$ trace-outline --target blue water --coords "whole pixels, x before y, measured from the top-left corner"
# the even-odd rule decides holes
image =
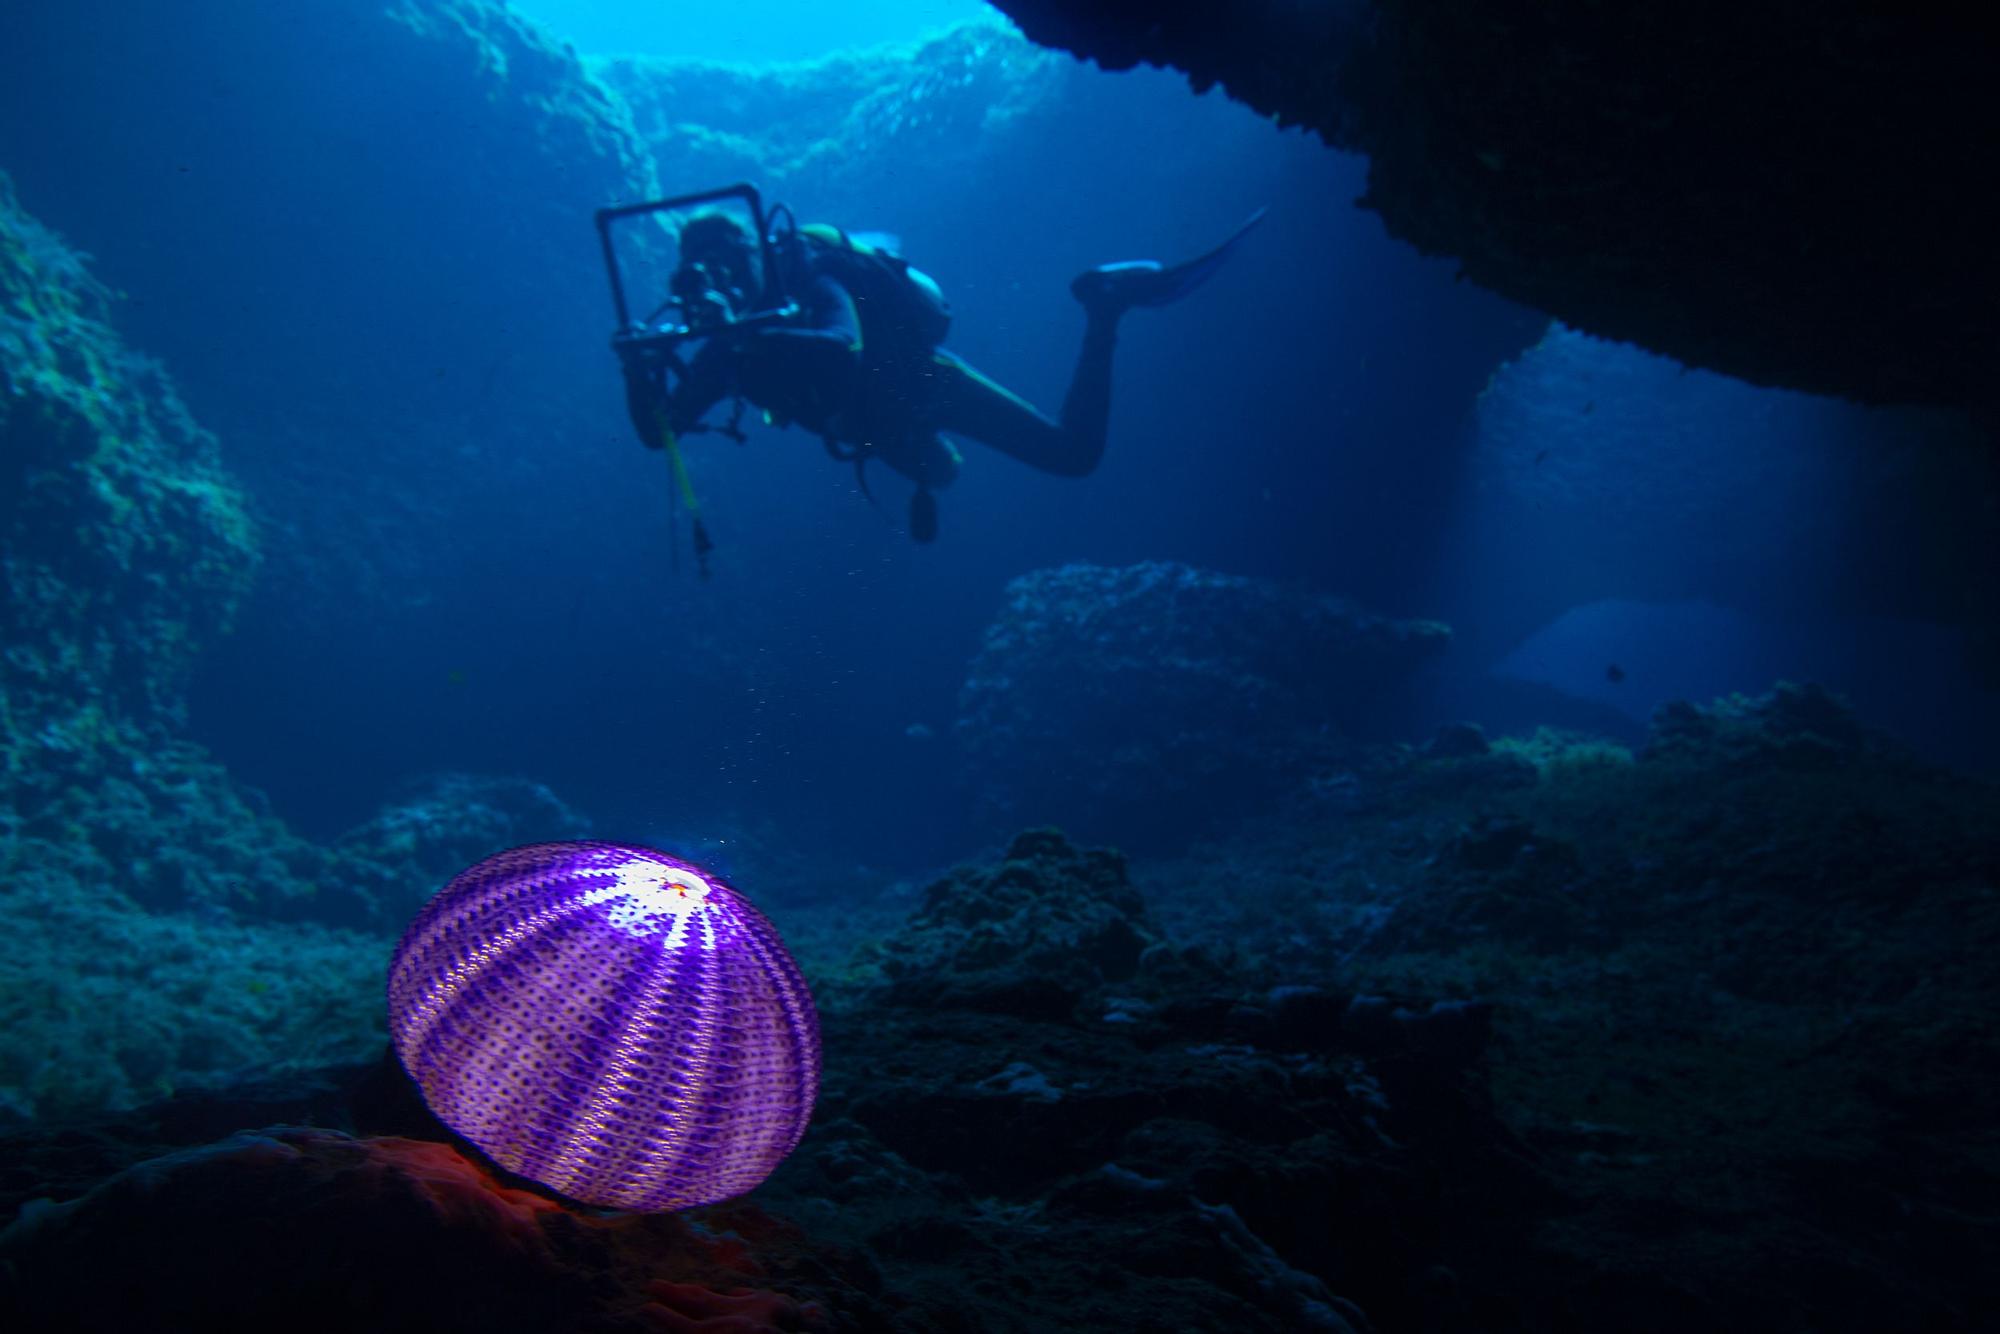
[[[1065,284],[1088,264],[1196,254],[1262,206],[1269,218],[1218,278],[1182,304],[1129,317],[1117,351],[1111,448],[1085,481],[1046,477],[973,445],[930,549],[901,532],[907,489],[878,469],[874,508],[809,435],[756,428],[742,449],[711,435],[689,442],[690,467],[718,547],[710,582],[694,579],[665,464],[631,439],[606,338],[612,321],[588,211],[607,199],[597,159],[578,159],[579,189],[547,145],[496,154],[480,125],[433,121],[404,54],[371,38],[288,56],[281,29],[212,16],[193,26],[130,20],[92,45],[55,31],[46,76],[83,92],[53,129],[10,98],[0,150],[30,210],[92,255],[104,280],[128,293],[120,331],[167,366],[271,522],[272,558],[235,634],[203,657],[189,697],[192,732],[302,829],[326,837],[365,817],[397,782],[442,769],[529,775],[614,827],[686,839],[762,821],[871,864],[923,866],[979,838],[946,745],[967,665],[1011,577],[1061,563],[1167,559],[1355,598],[1382,613],[1447,620],[1458,637],[1433,692],[1436,719],[1462,714],[1503,729],[1534,721],[1496,698],[1495,666],[1580,609],[1612,601],[1712,603],[1758,624],[1758,655],[1687,647],[1674,673],[1635,672],[1623,696],[1575,686],[1570,666],[1533,673],[1586,702],[1654,701],[1660,689],[1765,688],[1775,676],[1849,678],[1800,621],[1859,615],[1914,623],[1924,645],[1951,633],[1965,543],[1882,506],[1866,463],[1920,452],[1941,427],[1696,375],[1637,350],[1547,329],[1545,318],[1459,280],[1451,260],[1419,256],[1358,207],[1367,165],[1162,71],[1103,74],[988,25],[971,75],[880,85],[864,60],[815,91],[810,65],[772,74],[762,113],[757,72],[680,67],[660,151],[666,192],[755,178],[803,217],[892,232],[954,302],[953,350],[1052,412],[1076,354],[1081,322]],[[716,7],[526,6],[579,51],[786,62],[875,39],[911,40],[975,5]],[[1925,669],[1928,697],[1988,718],[1978,684],[1943,663]],[[160,71],[211,66],[200,91]],[[508,78],[572,77],[559,62]]]

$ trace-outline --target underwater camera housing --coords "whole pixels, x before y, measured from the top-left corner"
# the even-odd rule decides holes
[[[599,209],[595,214],[605,259],[617,322],[611,345],[623,362],[644,364],[675,363],[679,344],[719,333],[783,322],[796,314],[798,308],[785,291],[771,220],[754,185],[741,184],[635,204]],[[678,266],[668,281],[666,300],[643,319],[633,318],[614,227],[632,219],[726,201],[739,201],[747,210],[761,260],[761,290],[754,294],[751,311],[735,315],[703,265]],[[772,211],[791,221],[790,211],[780,206]]]

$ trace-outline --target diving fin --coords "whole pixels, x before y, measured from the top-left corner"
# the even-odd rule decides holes
[[[1071,283],[1074,295],[1088,307],[1108,307],[1118,312],[1136,305],[1155,306],[1168,305],[1190,294],[1219,270],[1237,244],[1262,221],[1268,209],[1259,208],[1224,241],[1198,257],[1169,267],[1150,260],[1111,263],[1088,270]]]

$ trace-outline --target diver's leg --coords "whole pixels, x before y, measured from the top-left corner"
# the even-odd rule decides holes
[[[1082,348],[1063,406],[1060,421],[1053,421],[1029,403],[942,349],[935,356],[938,389],[936,425],[941,429],[972,438],[1043,472],[1079,478],[1093,471],[1101,460],[1107,438],[1113,354],[1118,312],[1090,312]]]
[[[1129,261],[1098,266],[1077,276],[1070,288],[1087,313],[1084,339],[1059,421],[1053,422],[1029,404],[942,349],[935,356],[938,385],[937,427],[966,435],[1043,471],[1066,476],[1085,476],[1098,466],[1106,444],[1111,392],[1111,370],[1119,319],[1131,307],[1168,305],[1192,292],[1216,272],[1236,246],[1263,219],[1261,209],[1220,245],[1195,259],[1169,267],[1154,261]]]

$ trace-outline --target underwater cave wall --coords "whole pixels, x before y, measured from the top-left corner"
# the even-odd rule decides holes
[[[1985,180],[2000,131],[1986,76],[2000,55],[1988,26],[1922,9],[1819,3],[1665,5],[1529,0],[1467,6],[1443,0],[1354,0],[1305,6],[1285,0],[1214,0],[1165,8],[1135,0],[996,0],[1030,38],[1119,70],[1144,62],[1182,69],[1198,89],[1220,83],[1235,99],[1370,157],[1367,203],[1397,236],[1427,253],[1457,256],[1473,280],[1581,328],[1747,380],[1876,403],[1968,406],[1994,423],[2000,359],[2000,209]]]
[[[435,714],[449,676],[519,649],[532,664],[566,603],[546,564],[552,550],[608,566],[626,488],[610,460],[624,458],[593,208],[649,193],[652,181],[617,105],[533,29],[484,0],[308,0],[282,6],[142,2],[27,6],[10,12],[0,54],[0,156],[30,207],[96,257],[129,337],[169,363],[195,412],[215,433],[269,535],[265,571],[232,639],[204,666],[196,706],[216,743],[254,755],[248,775],[284,798],[287,776],[336,772]],[[494,583],[510,589],[495,620],[469,618],[465,609]],[[587,506],[536,503],[556,492],[595,497]]]
[[[142,3],[31,5],[12,18],[0,70],[0,155],[32,209],[96,256],[106,282],[130,296],[120,316],[131,338],[170,361],[190,401],[257,496],[276,537],[261,616],[308,640],[407,615],[470,565],[504,561],[509,545],[561,536],[547,516],[519,513],[520,482],[588,468],[586,392],[598,382],[607,323],[589,213],[600,204],[645,193],[649,179],[613,104],[529,28],[480,0],[417,0],[389,5],[319,0],[281,6]]]
[[[107,323],[113,297],[57,237],[20,209],[9,181],[0,175],[0,548],[5,554],[0,626],[0,886],[21,893],[44,881],[89,884],[133,901],[179,905],[283,894],[279,884],[242,885],[247,871],[293,846],[184,734],[184,690],[195,657],[227,627],[255,577],[261,549],[238,486],[221,464],[216,439],[192,420],[162,369],[131,352]]]
[[[0,173],[0,645],[0,1044],[0,1126],[44,1114],[94,1111],[161,1095],[191,1076],[215,1077],[253,1062],[355,1054],[377,1022],[370,1006],[340,999],[366,995],[374,958],[300,922],[305,918],[361,920],[367,911],[355,869],[296,836],[186,733],[185,691],[192,666],[241,609],[261,563],[261,535],[212,435],[193,420],[163,368],[132,351],[111,324],[115,297],[63,241],[20,208],[8,177]]]
[[[0,462],[0,532],[4,532],[8,597],[0,609],[6,644],[8,739],[64,727],[53,711],[58,700],[86,698],[144,728],[181,722],[185,682],[196,655],[226,629],[252,584],[262,552],[240,488],[222,466],[215,437],[194,422],[160,366],[130,351],[109,325],[113,296],[61,240],[20,208],[10,181],[0,174],[0,427],[6,446]]]

